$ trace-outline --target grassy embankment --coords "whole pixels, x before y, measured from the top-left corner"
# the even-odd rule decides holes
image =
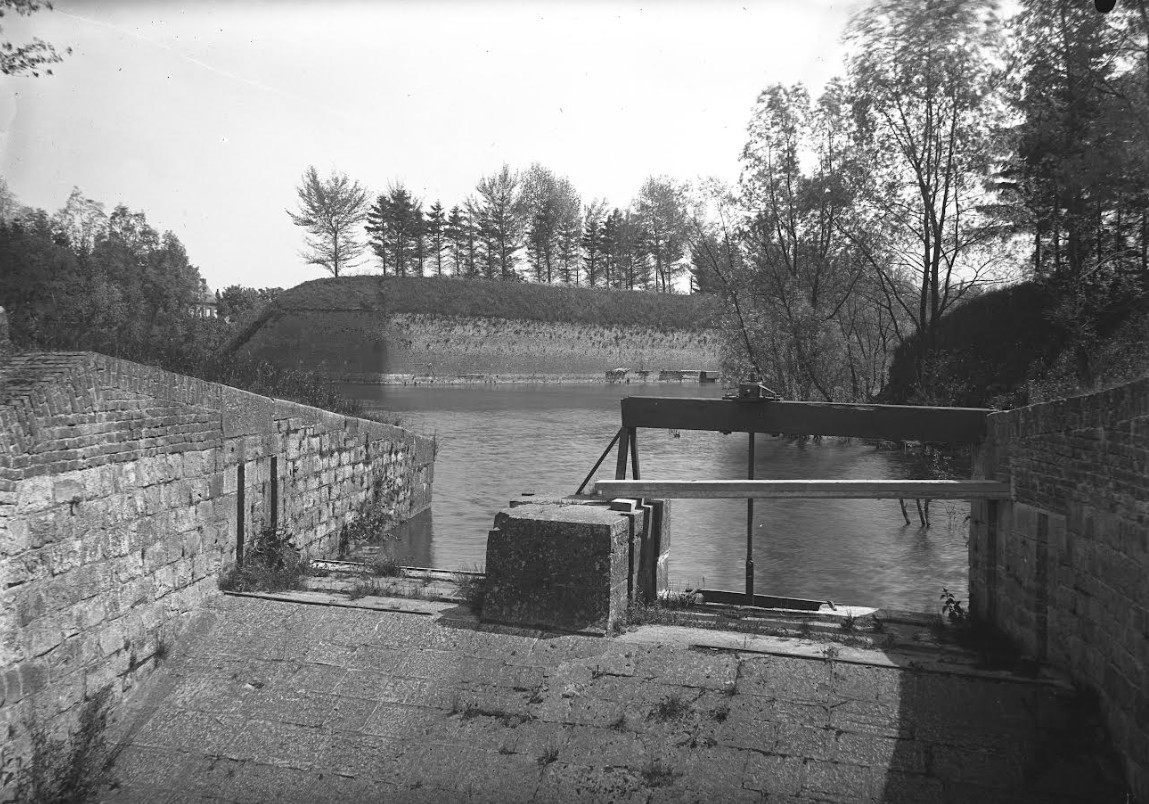
[[[954,309],[940,320],[933,353],[921,379],[916,374],[913,357],[919,343],[915,335],[896,351],[882,400],[897,403],[1013,408],[1054,398],[1088,392],[1130,381],[1149,372],[1149,298],[1132,295],[1092,314],[1067,315],[1062,311],[1064,303],[1052,289],[1031,281],[987,293]]]
[[[336,379],[379,381],[432,377],[438,382],[466,379],[522,380],[603,379],[608,369],[718,369],[720,340],[710,326],[716,309],[709,298],[457,279],[357,277],[319,279],[286,291],[233,345],[236,350],[282,366],[311,368]]]

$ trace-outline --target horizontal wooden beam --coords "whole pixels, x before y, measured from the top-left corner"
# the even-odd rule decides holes
[[[830,499],[835,498],[960,500],[983,499],[1010,499],[1010,488],[1008,484],[985,480],[704,480],[682,481],[634,480],[603,480],[595,483],[594,494],[608,499],[627,498],[659,499],[766,498],[801,498]]]
[[[629,397],[621,399],[622,427],[807,435],[839,436],[894,441],[916,441],[940,443],[976,443],[985,439],[987,409],[756,400],[693,398]]]

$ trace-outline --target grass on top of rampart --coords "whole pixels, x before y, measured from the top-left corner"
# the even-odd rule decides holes
[[[628,291],[448,277],[409,277],[351,276],[313,280],[285,291],[264,315],[303,310],[359,310],[385,313],[419,313],[445,316],[478,317],[595,324],[605,326],[637,325],[661,329],[698,330],[714,326],[718,305],[712,297],[700,295],[659,294],[641,291]]]

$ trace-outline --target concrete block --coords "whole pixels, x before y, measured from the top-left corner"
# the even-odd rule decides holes
[[[508,624],[541,626],[567,630],[608,630],[622,613],[627,601],[612,592],[611,579],[620,564],[625,574],[630,524],[626,516],[595,505],[535,505],[519,506],[499,513],[488,539],[486,560],[487,588],[483,611],[483,620]]]

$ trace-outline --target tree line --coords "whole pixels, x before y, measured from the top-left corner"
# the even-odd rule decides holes
[[[384,276],[451,276],[566,284],[593,287],[670,292],[687,269],[688,187],[665,176],[647,178],[629,208],[610,208],[605,200],[583,201],[570,180],[537,163],[524,170],[513,170],[507,165],[478,181],[474,193],[448,210],[437,200],[426,207],[402,182],[395,182],[372,200],[362,186],[336,170],[323,179],[313,166],[306,170],[298,187],[298,211],[287,211],[293,222],[307,231],[304,259],[338,276],[359,265],[369,251]]]
[[[175,233],[156,231],[143,213],[119,204],[110,211],[75,188],[63,208],[53,213],[21,205],[0,177],[0,304],[9,316],[10,336],[19,349],[96,351],[204,379],[341,412],[363,415],[362,404],[344,397],[336,386],[312,372],[285,368],[233,354],[227,344],[278,294],[279,289],[252,289],[235,285],[212,294]],[[219,316],[208,314],[213,303]]]
[[[873,1],[852,19],[845,35],[851,51],[844,74],[814,99],[803,85],[768,87],[756,100],[737,188],[711,187],[709,216],[695,220],[690,242],[699,284],[727,300],[728,373],[759,375],[791,399],[872,400],[882,391],[895,350],[912,366],[905,402],[945,403],[947,356],[937,342],[939,323],[951,310],[997,286],[1023,280],[1039,283],[1059,299],[1051,314],[1060,338],[1075,357],[1078,386],[1091,387],[1099,330],[1144,305],[1149,281],[1149,17],[1146,0],[1130,0],[1106,16],[1089,0],[1023,0],[1015,17],[1003,22],[989,0]]]

